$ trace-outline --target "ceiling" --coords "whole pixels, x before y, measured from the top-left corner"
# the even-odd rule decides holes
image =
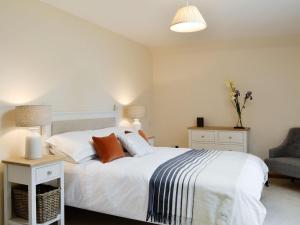
[[[208,24],[208,28],[200,32],[188,34],[175,33],[169,30],[170,23],[177,9],[185,4],[185,0],[83,0],[41,0],[47,3],[121,35],[150,47],[159,46],[179,45],[184,44],[204,41],[229,40],[249,38],[274,37],[300,35],[300,0],[190,0],[190,4],[196,5],[199,9]]]

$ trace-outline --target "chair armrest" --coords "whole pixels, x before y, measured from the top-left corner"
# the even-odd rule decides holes
[[[284,156],[284,145],[281,145],[275,148],[273,148],[269,150],[269,158],[275,158]]]

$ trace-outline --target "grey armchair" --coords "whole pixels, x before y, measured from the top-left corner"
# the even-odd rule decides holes
[[[270,149],[269,154],[269,159],[266,159],[265,161],[271,173],[275,173],[285,175],[294,178],[300,178],[300,128],[292,128],[291,130],[290,128],[288,135],[282,144],[276,148]]]

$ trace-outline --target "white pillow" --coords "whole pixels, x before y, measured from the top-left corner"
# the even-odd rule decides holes
[[[131,155],[135,157],[139,157],[144,155],[151,154],[153,151],[152,147],[150,146],[148,142],[143,139],[139,134],[132,132],[134,133],[121,134],[118,136],[123,146]]]
[[[61,134],[55,135],[49,138],[46,142],[51,148],[49,149],[52,154],[60,155],[64,155],[67,161],[75,163],[79,163],[82,161],[86,161],[86,159],[94,157],[96,153],[92,144],[90,141],[93,136],[101,137],[110,135],[112,132],[117,134],[123,132],[119,128],[115,127],[111,127],[109,128],[94,130],[80,131],[63,133]]]
[[[63,157],[64,160],[71,163],[78,164],[88,161],[92,159],[96,158],[96,155],[94,155],[88,156],[84,158],[79,161],[76,162],[76,161],[69,156],[62,152],[63,151],[57,150],[56,149],[54,146],[50,146],[49,148],[49,152],[54,155],[57,155]]]

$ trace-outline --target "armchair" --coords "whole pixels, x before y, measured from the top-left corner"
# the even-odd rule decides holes
[[[294,178],[300,178],[300,128],[291,128],[286,138],[283,143],[279,146],[275,148],[269,150],[269,158],[265,160],[266,163],[269,168],[270,172],[285,175]]]

